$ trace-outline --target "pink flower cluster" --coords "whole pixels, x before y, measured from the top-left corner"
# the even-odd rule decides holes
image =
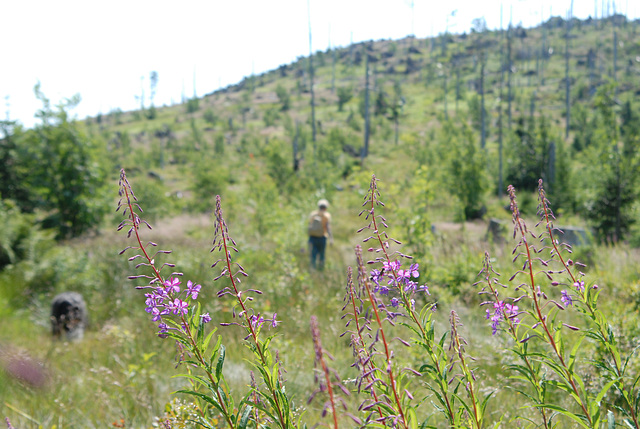
[[[158,324],[159,329],[158,336],[165,339],[170,328],[163,320],[163,316],[173,315],[182,316],[188,314],[189,308],[188,299],[197,299],[202,285],[195,284],[190,280],[187,281],[187,287],[181,294],[180,281],[175,277],[171,277],[161,285],[152,288],[152,292],[145,294],[146,312],[152,314],[152,321],[161,323]],[[207,323],[211,320],[210,315],[206,313],[201,315],[202,320]]]

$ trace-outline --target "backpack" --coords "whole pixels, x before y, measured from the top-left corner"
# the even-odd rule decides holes
[[[309,221],[308,232],[309,236],[320,237],[324,236],[323,216],[318,212],[314,212],[311,216]]]

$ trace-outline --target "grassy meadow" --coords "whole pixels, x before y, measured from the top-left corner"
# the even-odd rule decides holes
[[[527,183],[512,167],[537,157],[552,140],[558,157],[553,175],[546,157],[530,171],[544,177],[559,226],[585,227],[590,233],[590,243],[574,248],[570,258],[586,263],[584,281],[601,289],[598,308],[606,315],[632,378],[640,374],[640,361],[633,351],[638,347],[640,291],[640,232],[632,221],[626,237],[600,237],[589,211],[601,189],[597,177],[605,177],[601,141],[623,141],[628,134],[619,131],[610,139],[602,101],[614,93],[610,109],[619,123],[625,102],[637,113],[640,45],[637,22],[617,26],[612,19],[579,23],[571,29],[570,79],[573,113],[569,139],[564,139],[564,26],[552,24],[512,35],[512,125],[507,124],[507,75],[504,71],[507,36],[496,31],[447,36],[446,40],[384,40],[314,54],[316,141],[312,139],[308,57],[261,75],[247,77],[237,85],[184,104],[130,112],[117,111],[73,123],[78,133],[94,143],[91,156],[101,179],[98,192],[77,198],[98,198],[109,209],[85,234],[61,238],[41,223],[51,212],[37,208],[26,215],[7,206],[0,213],[7,228],[0,235],[4,251],[15,243],[21,252],[0,269],[0,414],[18,428],[142,428],[163,427],[161,420],[173,417],[187,428],[194,398],[172,392],[185,388],[185,365],[177,365],[181,351],[171,339],[160,339],[145,309],[144,291],[134,289],[144,281],[126,278],[141,271],[119,251],[133,244],[124,231],[115,231],[123,216],[116,212],[119,170],[124,168],[152,230],[143,229],[143,237],[173,253],[156,257],[203,286],[199,301],[212,318],[212,326],[233,320],[234,300],[216,295],[223,285],[212,280],[221,273],[212,254],[215,196],[221,195],[223,213],[239,251],[235,257],[249,275],[243,282],[263,292],[252,305],[258,310],[281,321],[271,345],[282,361],[288,394],[309,428],[322,420],[323,400],[306,401],[314,390],[314,350],[310,332],[310,315],[318,318],[323,347],[335,358],[331,364],[351,389],[357,374],[342,315],[348,266],[356,270],[355,246],[360,243],[367,254],[366,232],[355,232],[369,222],[360,213],[373,173],[378,179],[389,235],[403,243],[393,246],[420,263],[419,284],[427,284],[431,295],[418,297],[416,307],[437,301],[436,328],[438,337],[448,332],[451,309],[458,313],[480,393],[491,394],[483,427],[536,427],[536,411],[519,392],[525,384],[506,369],[516,361],[509,336],[492,334],[477,280],[487,251],[511,297],[520,280],[507,281],[523,264],[513,262],[515,241],[506,187],[510,176]],[[90,322],[82,342],[53,340],[49,322],[51,298],[63,291],[80,291],[88,305]],[[306,220],[320,198],[329,199],[335,243],[328,247],[325,271],[310,271]],[[224,369],[231,394],[242,396],[249,386],[250,356],[238,326],[218,326],[227,354]],[[602,373],[591,361],[604,353],[598,342],[588,338],[581,343],[578,371],[588,391],[598,391],[604,383]],[[426,427],[446,427],[423,380],[415,380],[414,395],[422,401],[417,410]],[[534,187],[516,188],[520,210],[530,229],[538,222],[538,197]],[[370,68],[370,145],[368,157],[360,159],[365,119],[362,114],[365,70]],[[418,368],[425,360],[419,348],[394,343],[398,365]],[[480,148],[478,75],[485,60],[486,147]],[[595,90],[611,85],[613,30],[623,43],[618,53],[617,86],[599,97]],[[588,326],[588,316],[568,309],[557,317],[570,326]],[[612,388],[602,399],[602,408],[619,416],[620,395]],[[548,400],[568,409],[576,406],[565,392],[550,389]],[[540,277],[549,299],[560,302],[560,287]],[[505,222],[500,238],[486,232],[491,218]],[[338,87],[351,90],[351,98],[338,110]],[[355,392],[346,402],[354,415],[363,397]],[[638,201],[625,206],[630,220],[638,220]],[[529,153],[521,151],[525,134],[535,143]],[[397,143],[392,111],[399,103]],[[388,328],[393,335],[408,335],[399,324]],[[556,417],[557,427],[574,427],[572,421]],[[627,154],[637,160],[638,135]],[[586,65],[589,49],[595,51],[596,65]],[[341,427],[355,427],[353,421],[341,414]],[[579,337],[568,332],[566,339],[569,350]]]

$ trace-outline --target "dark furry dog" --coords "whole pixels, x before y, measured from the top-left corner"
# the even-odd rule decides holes
[[[52,304],[51,311],[52,334],[56,337],[60,337],[64,333],[67,340],[77,340],[82,339],[86,325],[88,321],[87,308],[82,296],[78,293],[74,292],[64,292],[54,297]]]

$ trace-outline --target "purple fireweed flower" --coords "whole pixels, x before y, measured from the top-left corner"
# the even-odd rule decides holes
[[[178,278],[173,277],[168,279],[164,282],[164,286],[166,287],[165,291],[168,293],[173,293],[171,292],[179,293],[180,289],[179,285],[181,284],[181,283]]]
[[[582,292],[584,289],[585,284],[584,281],[579,280],[573,284],[573,286],[578,292]]]
[[[265,321],[263,317],[258,314],[259,315],[253,315],[250,317],[250,321],[251,325],[255,328],[259,328],[263,325]]]
[[[172,311],[173,310],[174,315],[187,314],[188,312],[188,305],[186,302],[176,298],[173,302],[171,306]]]
[[[512,320],[515,325],[517,325],[520,321],[517,317],[517,316],[519,312],[519,308],[518,306],[507,303],[506,305],[505,303],[505,313],[508,318]]]
[[[414,292],[417,285],[417,283],[407,279],[404,279],[405,281],[404,291],[407,292]]]
[[[486,309],[486,318],[492,322],[491,326],[492,328],[492,335],[496,335],[501,320],[503,307],[503,301],[495,302],[494,305],[493,314],[490,309]]]
[[[158,304],[155,298],[149,297],[145,300],[145,304],[148,306],[144,310],[148,313],[152,313],[155,308],[156,308]],[[149,294],[148,294],[146,295],[151,295]]]
[[[158,335],[160,338],[165,338],[169,335],[167,335],[169,329],[168,325],[164,323],[160,323],[158,326],[159,330]]]
[[[191,295],[191,298],[195,300],[197,298],[201,288],[201,285],[197,284],[198,285],[194,285],[192,281],[188,279],[187,284],[187,297]]]
[[[561,293],[562,294],[561,299],[562,302],[565,306],[566,307],[573,305],[573,299],[567,290],[562,290]]]
[[[397,297],[393,297],[391,300],[391,303],[392,307],[397,308],[399,306],[400,302]]]
[[[208,313],[209,312],[205,313],[200,316],[201,318],[204,323],[209,323],[211,320],[210,314]]]
[[[155,322],[156,321],[162,320],[162,313],[157,307],[153,307],[155,308],[152,308],[151,313],[153,316],[151,320]]]
[[[428,295],[430,295],[430,293],[427,285],[426,284],[424,285],[418,286],[417,290],[423,292],[424,292]]]
[[[276,328],[278,325],[280,321],[276,320],[277,314],[278,313],[274,313],[274,314],[271,320],[271,326],[272,328]]]
[[[379,286],[379,282],[381,275],[382,277],[382,272],[379,270],[375,269],[371,271],[370,276],[371,274],[371,279],[375,284]]]
[[[401,262],[396,260],[391,262],[385,261],[383,264],[384,270],[390,272],[395,271],[397,272],[401,265]]]
[[[411,265],[408,270],[399,270],[398,273],[399,277],[408,279],[411,277],[417,278],[419,277],[419,273],[418,269],[420,265],[416,263]]]
[[[493,303],[493,314],[490,309],[486,309],[486,319],[491,320],[492,334],[496,335],[501,322],[505,316],[506,317],[514,321],[512,322],[517,325],[520,321],[516,316],[517,316],[519,310],[518,306],[506,303],[503,301],[499,301]]]

